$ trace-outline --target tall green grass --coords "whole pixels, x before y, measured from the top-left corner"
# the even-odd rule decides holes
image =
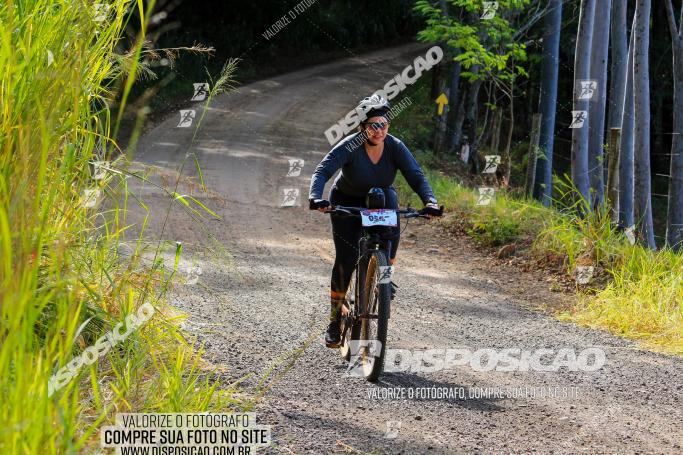
[[[605,209],[579,216],[575,205],[568,207],[564,201],[571,199],[569,186],[558,179],[557,186],[565,195],[555,208],[547,208],[537,202],[509,194],[499,188],[490,206],[477,206],[477,193],[454,179],[435,170],[428,157],[421,157],[428,178],[441,204],[445,204],[449,213],[444,221],[445,226],[466,232],[483,245],[491,246],[530,240],[532,253],[540,259],[547,259],[548,255],[558,259],[567,274],[573,275],[577,265],[594,265],[597,275],[607,279],[598,280],[591,286],[579,288],[579,297],[576,306],[557,316],[639,341],[649,349],[683,355],[683,256],[668,249],[652,251],[638,244],[631,245],[626,236],[611,221],[609,212]],[[413,194],[405,181],[402,177],[397,182],[403,196]],[[419,201],[414,195],[403,200],[418,205]]]
[[[589,326],[608,329],[610,332],[640,341],[646,346],[655,350],[683,355],[683,286],[681,282],[683,271],[683,256],[666,249],[656,252],[640,246],[623,248],[623,253],[608,270],[612,279],[605,288],[598,290],[596,294],[582,296],[579,306],[565,317]]]
[[[461,230],[469,234],[480,243],[486,246],[497,246],[519,240],[523,237],[535,236],[546,226],[550,226],[558,214],[554,211],[546,208],[535,201],[518,200],[497,189],[492,202],[488,205],[477,205],[478,192],[461,184],[457,177],[451,177],[433,169],[436,164],[428,164],[430,159],[420,156],[425,174],[440,203],[446,206],[451,215],[444,219],[445,226],[450,229]],[[404,179],[400,175],[397,184],[405,203],[410,203],[417,207],[421,204]]]
[[[179,317],[163,304],[163,295],[176,269],[181,249],[177,248],[169,266],[160,259],[148,263],[140,239],[131,243],[129,254],[122,255],[128,199],[127,176],[111,131],[118,124],[110,118],[109,106],[116,98],[122,108],[139,71],[146,20],[154,2],[111,0],[107,18],[97,22],[92,2],[84,0],[6,0],[0,4],[0,261],[0,453],[74,453],[97,446],[97,428],[119,411],[196,411],[239,408],[242,404],[229,396],[229,390],[220,390],[202,365],[196,349],[177,328]],[[48,383],[52,375],[147,302],[156,308],[152,318],[49,397]],[[143,33],[129,49],[123,49],[122,30],[133,17],[140,21]],[[94,161],[108,161],[101,176],[95,174]]]

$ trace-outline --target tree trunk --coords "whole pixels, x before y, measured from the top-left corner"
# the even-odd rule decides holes
[[[452,113],[453,117],[452,130],[450,142],[450,150],[457,154],[459,154],[462,141],[462,130],[465,117],[465,109],[466,99],[471,88],[470,84],[463,80],[461,83],[460,96],[457,105]]]
[[[607,95],[607,71],[610,23],[611,0],[599,0],[596,5],[592,44],[591,43],[592,52],[590,66],[591,79],[597,81],[597,91],[589,102],[589,117],[590,121],[589,128],[588,166],[590,184],[590,190],[592,194],[592,207],[596,208],[604,203],[604,150],[605,110]]]
[[[681,251],[683,239],[683,95],[681,91],[683,87],[683,37],[675,18],[671,0],[665,0],[673,50],[673,70],[674,76],[673,105],[673,132],[671,152],[667,224],[666,241],[669,246],[676,251]]]
[[[492,134],[490,147],[492,154],[498,154],[499,150],[500,138],[502,128],[503,114],[503,107],[497,106],[493,116]]]
[[[651,0],[637,0],[635,15],[636,27],[635,32],[633,70],[634,106],[634,211],[636,218],[639,222],[639,229],[642,237],[650,248],[656,248],[652,216],[651,192],[650,157],[650,103],[649,80],[649,32],[651,5]]]
[[[447,48],[446,55],[451,58],[446,58],[437,65],[439,72],[434,74],[436,78],[432,87],[432,92],[437,91],[432,98],[433,102],[443,93],[449,100],[450,105],[449,82],[447,79],[448,70],[452,64],[452,59],[450,48],[446,47],[446,43],[441,42],[441,46]],[[436,155],[442,155],[446,147],[446,133],[447,119],[449,114],[449,110],[448,106],[444,106],[441,114],[439,116],[439,105],[437,104],[435,112],[436,126],[434,131],[433,150]],[[448,6],[446,0],[440,0],[440,7],[443,15],[446,19],[448,16]]]
[[[544,205],[549,206],[552,199],[552,172],[557,94],[557,89],[559,65],[559,47],[562,13],[562,0],[549,0],[548,9],[544,21],[543,44],[542,77],[539,104],[539,111],[541,115],[541,124],[539,144],[540,153],[544,156],[537,161],[536,180],[534,187],[534,197],[541,200]]]
[[[595,7],[595,0],[581,0],[580,14],[576,45],[574,68],[574,84],[573,111],[589,112],[589,99],[580,99],[581,89],[580,80],[586,80],[590,78],[590,63]],[[590,186],[588,171],[588,150],[590,117],[587,117],[581,127],[573,128],[572,133],[571,167],[572,173],[572,180],[584,202],[588,204],[590,200],[589,190]],[[584,209],[588,209],[587,205]]]
[[[452,123],[450,118],[455,118],[455,112],[454,108],[458,107],[460,94],[459,92],[461,71],[462,71],[461,63],[455,60],[453,63],[450,81],[449,110],[448,127],[450,128]]]
[[[611,218],[613,222],[618,223],[619,204],[618,193],[618,171],[620,151],[619,152],[620,132],[621,132],[619,128],[611,128],[609,146],[607,184],[607,203],[611,213]]]
[[[444,74],[444,70],[443,65],[444,61],[443,60],[433,67],[431,71],[432,75],[432,82],[430,92],[430,98],[433,100],[437,98],[441,92],[443,85]],[[445,47],[445,43],[441,42],[438,44],[443,48]]]
[[[623,94],[625,89],[627,68],[628,50],[627,0],[612,0],[611,35],[611,66],[610,89],[608,128],[620,128],[623,112]]]
[[[465,118],[465,112],[466,100],[471,86],[469,82],[461,78],[462,68],[460,62],[455,62],[451,76],[451,92],[458,94],[451,97],[450,104],[453,109],[449,115],[447,128],[450,133],[450,137],[447,141],[449,150],[457,156],[460,152],[462,143],[463,125]],[[468,13],[463,16],[462,11],[460,15],[465,24],[472,24],[479,20],[478,16]],[[476,65],[468,70],[474,73],[479,72]]]
[[[464,134],[467,136],[467,140],[470,145],[470,161],[473,165],[473,171],[477,174],[478,162],[478,150],[479,146],[478,141],[478,137],[476,133],[478,121],[478,109],[479,105],[478,101],[479,97],[479,93],[482,81],[478,80],[471,83],[472,84],[471,90],[468,91],[467,103],[465,111],[465,125],[463,129]]]
[[[492,96],[495,96],[495,88],[493,87],[491,82],[489,82],[487,91],[488,97],[484,106],[485,108],[483,119],[481,134],[479,134],[477,140],[477,144],[481,145],[485,145],[490,141],[490,137],[492,132],[492,126],[491,124],[493,115],[493,111],[491,107]]]
[[[538,150],[540,130],[541,118],[541,114],[533,114],[530,141],[529,147],[526,179],[525,192],[528,196],[532,196],[534,185],[535,187],[535,180],[538,157]]]
[[[514,99],[512,89],[511,90],[510,97],[509,112],[510,118],[506,144],[503,154],[502,159],[504,163],[503,187],[507,187],[509,185],[511,173],[511,158],[510,154],[514,125]]]
[[[466,125],[466,120],[470,119],[470,124],[473,115],[476,115],[476,107],[481,81],[468,82],[462,81],[465,85],[460,94],[460,101],[457,109],[454,127],[451,139],[450,148],[457,153],[460,151],[460,147],[464,143],[464,139],[463,135],[467,135],[467,142],[471,144],[476,140],[476,137],[471,135],[471,128],[467,128],[471,125]],[[473,65],[469,72],[476,74],[479,72],[479,65]]]
[[[434,131],[433,148],[435,155],[442,155],[447,149],[446,143],[447,133],[447,119],[450,114],[450,100],[449,87],[445,78],[441,77],[440,81],[441,87],[436,98],[431,101],[436,102],[437,98],[443,93],[449,101],[449,105],[443,106],[442,114],[439,114],[439,105],[437,104],[435,108],[436,127]],[[446,72],[444,67],[441,72],[442,75]]]
[[[626,79],[629,41],[628,34],[627,9],[627,0],[612,0],[612,6],[610,28],[610,52],[611,56],[610,79],[610,85],[608,105],[608,129],[616,128],[620,129],[623,112],[623,96],[625,88]],[[618,214],[619,212],[618,199],[612,201],[616,221],[618,222]],[[618,185],[618,178],[614,178],[615,185]],[[618,148],[620,144],[614,144]]]
[[[633,86],[633,62],[634,42],[635,16],[634,18],[631,33],[628,56],[627,61],[625,87],[623,99],[621,128],[620,149],[619,174],[619,224],[624,228],[632,227],[634,224],[634,194],[633,190],[634,178],[634,109]]]

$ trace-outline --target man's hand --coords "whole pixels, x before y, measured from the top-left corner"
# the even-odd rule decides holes
[[[309,202],[309,209],[312,210],[317,210],[323,213],[328,211],[331,210],[331,206],[330,202],[324,199],[310,199]]]

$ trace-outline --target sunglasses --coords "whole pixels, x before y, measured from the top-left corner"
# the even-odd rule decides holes
[[[388,127],[389,126],[389,122],[375,122],[371,123],[365,124],[368,125],[375,130],[382,130]]]

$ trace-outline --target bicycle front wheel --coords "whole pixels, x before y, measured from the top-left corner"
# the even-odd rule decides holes
[[[348,362],[351,358],[352,346],[357,343],[360,335],[360,322],[356,318],[356,309],[355,307],[357,298],[356,285],[356,270],[354,270],[346,293],[345,300],[341,310],[342,312],[340,329],[342,338],[342,343],[340,347],[340,355]]]
[[[386,343],[390,310],[390,282],[387,271],[388,263],[386,253],[382,250],[371,251],[367,264],[364,282],[360,290],[360,315],[361,319],[360,330],[360,340],[358,352],[363,374],[368,381],[373,382],[377,381],[383,369],[386,349]]]

